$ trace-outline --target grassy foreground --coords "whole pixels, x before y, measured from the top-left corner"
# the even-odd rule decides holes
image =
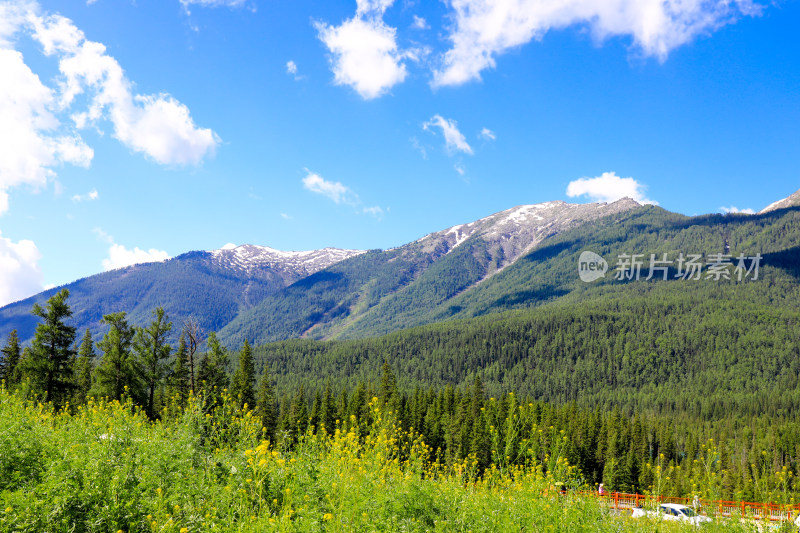
[[[0,531],[128,532],[305,531],[681,531],[681,525],[647,522],[613,514],[589,500],[571,494],[559,495],[552,489],[558,482],[575,487],[580,482],[574,469],[555,453],[541,463],[532,458],[525,466],[506,468],[494,466],[479,478],[468,460],[452,467],[440,466],[417,434],[402,429],[373,402],[370,424],[305,435],[291,447],[275,448],[261,438],[261,423],[248,412],[238,411],[225,401],[210,415],[196,401],[165,411],[160,421],[151,421],[129,405],[112,402],[91,402],[77,409],[55,413],[46,405],[30,402],[0,389]],[[737,523],[718,523],[703,530],[753,530]]]

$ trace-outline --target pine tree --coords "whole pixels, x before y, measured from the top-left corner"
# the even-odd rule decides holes
[[[276,411],[276,400],[269,373],[266,366],[259,382],[256,407],[257,413],[261,418],[265,436],[274,444],[278,420],[278,414]]]
[[[239,355],[239,364],[232,381],[231,390],[232,395],[237,398],[241,407],[247,406],[252,409],[256,406],[255,389],[255,371],[251,348],[249,343],[246,339]]]
[[[326,387],[322,402],[319,424],[325,428],[327,432],[332,434],[335,429],[338,416],[336,403],[330,383],[330,380],[326,380]]]
[[[87,328],[83,337],[76,362],[76,381],[75,400],[78,405],[85,403],[88,394],[92,386],[92,380],[94,369],[94,362],[96,355],[90,330]]]
[[[75,351],[73,346],[75,338],[75,328],[64,323],[65,319],[71,317],[72,312],[66,301],[69,295],[68,289],[63,289],[48,299],[44,309],[38,303],[33,306],[32,313],[44,320],[37,327],[34,339],[26,357],[22,357],[20,365],[25,378],[29,379],[33,390],[42,394],[58,408],[68,400],[73,387],[73,379]]]
[[[398,392],[396,378],[389,363],[385,360],[382,369],[382,374],[380,387],[379,398],[384,406],[392,410],[396,410],[398,406],[397,398]]]
[[[128,324],[125,311],[104,315],[101,322],[110,326],[109,330],[103,338],[97,345],[103,352],[103,357],[96,370],[96,380],[93,395],[108,397],[115,400],[122,400],[127,387],[129,397],[140,402],[142,398],[142,370],[131,350],[135,329]]]
[[[7,344],[0,351],[3,357],[0,363],[0,382],[5,381],[5,386],[9,389],[13,387],[18,381],[17,376],[17,367],[20,360],[21,350],[16,328],[9,334]]]
[[[188,364],[188,372],[191,394],[197,394],[197,390],[195,378],[197,374],[195,369],[196,361],[195,357],[197,349],[203,343],[202,335],[198,321],[194,317],[190,317],[184,322],[183,333],[186,340],[186,356]]]
[[[228,362],[228,353],[226,348],[220,344],[215,333],[210,332],[207,341],[208,351],[203,354],[199,365],[198,380],[205,396],[206,401],[206,405],[209,410],[219,403],[221,397],[222,391],[228,387],[229,382],[226,370]]]
[[[179,340],[179,345],[175,357],[172,370],[168,379],[168,387],[170,395],[176,397],[180,404],[184,403],[188,397],[190,392],[190,386],[189,369],[187,365],[187,347],[184,333],[182,333]]]
[[[172,328],[172,324],[169,320],[162,307],[157,307],[153,312],[154,319],[149,326],[137,330],[133,345],[138,359],[138,364],[142,370],[147,395],[146,412],[150,418],[155,418],[155,407],[154,402],[156,389],[161,385],[168,369],[166,362],[171,353],[171,347],[166,342],[166,337]]]

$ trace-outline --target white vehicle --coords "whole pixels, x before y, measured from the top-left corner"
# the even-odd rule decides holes
[[[706,522],[711,522],[712,519],[704,515],[697,514],[691,507],[685,505],[669,503],[660,504],[656,511],[646,511],[640,508],[634,509],[632,516],[636,518],[644,516],[649,516],[659,520],[674,521],[680,521],[694,525],[699,525]]]

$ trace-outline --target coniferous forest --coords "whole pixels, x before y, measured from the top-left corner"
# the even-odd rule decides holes
[[[263,438],[281,449],[293,449],[306,435],[332,432],[332,428],[355,427],[368,432],[373,402],[378,401],[399,427],[415,433],[430,449],[431,461],[451,467],[469,459],[479,475],[491,469],[525,465],[532,454],[545,462],[554,445],[575,470],[574,485],[588,488],[602,482],[613,491],[790,503],[800,500],[800,484],[795,479],[800,451],[800,425],[796,418],[800,392],[797,385],[800,327],[796,313],[754,303],[722,305],[663,293],[658,306],[643,298],[608,299],[591,305],[566,305],[422,327],[374,339],[333,342],[295,340],[253,347],[247,342],[234,350],[221,345],[214,333],[205,334],[190,320],[176,327],[160,307],[153,310],[150,325],[133,328],[122,311],[102,317],[109,329],[97,343],[88,330],[80,334],[70,324],[69,292],[64,289],[31,311],[40,319],[32,344],[22,349],[14,332],[4,344],[0,380],[16,397],[51,403],[53,411],[72,413],[100,401],[121,401],[150,421],[157,421],[198,400],[208,414],[223,405],[240,410],[258,422]],[[177,347],[165,340],[174,327],[180,331]]]

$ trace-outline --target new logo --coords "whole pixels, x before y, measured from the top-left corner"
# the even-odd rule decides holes
[[[581,281],[588,283],[603,278],[608,269],[608,263],[599,255],[590,251],[583,251],[579,258],[579,274]]]

